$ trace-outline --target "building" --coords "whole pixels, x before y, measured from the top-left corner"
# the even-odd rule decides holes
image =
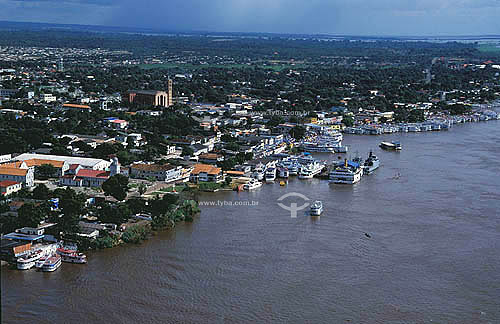
[[[130,168],[130,176],[133,178],[144,179],[148,179],[153,178],[158,181],[172,182],[181,179],[182,175],[182,166],[175,166],[167,164],[162,165],[156,164],[152,164],[134,163]]]
[[[64,176],[60,178],[60,185],[79,187],[100,187],[110,176],[110,172],[106,171],[87,169],[79,169],[75,175],[69,174]]]
[[[68,170],[70,165],[65,161],[52,160],[46,159],[41,159],[35,158],[33,159],[23,160],[27,167],[34,167],[36,172],[39,167],[43,165],[50,165],[56,170],[57,170],[55,174],[54,174],[50,176],[54,176],[59,177],[64,175],[67,170]]]
[[[14,160],[19,161],[23,161],[37,159],[41,160],[62,161],[67,162],[68,165],[77,164],[81,165],[84,169],[103,170],[107,170],[111,164],[111,161],[99,159],[68,156],[64,156],[40,154],[25,153],[15,157]]]
[[[2,196],[6,196],[18,191],[22,189],[22,184],[19,182],[8,180],[2,180],[4,181],[0,181],[0,195]]]
[[[24,242],[16,240],[11,239],[7,239],[1,238],[0,259],[10,261],[15,261],[17,257],[28,254],[31,250],[32,245],[31,242]]]
[[[27,167],[26,164],[17,163],[9,163],[5,164],[0,164],[0,182],[5,180],[17,182],[21,184],[26,187],[30,187],[34,185],[34,167]]]
[[[10,161],[12,159],[12,155],[10,154],[6,154],[4,155],[0,155],[0,163],[2,163]]]
[[[196,183],[201,182],[223,182],[224,180],[222,169],[211,165],[203,164],[195,164],[194,168],[191,173],[190,178],[190,182]]]
[[[213,153],[204,153],[199,155],[199,161],[204,163],[211,164],[217,164],[217,162],[221,162],[224,161],[224,156],[219,154]]]
[[[57,100],[56,96],[55,96],[51,94],[41,94],[41,100],[45,102],[45,103],[49,103],[57,101]]]
[[[128,127],[128,123],[126,120],[116,119],[112,119],[114,120],[109,120],[108,123],[109,127],[115,129],[124,129]]]
[[[60,57],[59,61],[57,65],[57,68],[58,72],[64,72],[64,68],[63,57]]]
[[[18,91],[17,89],[0,89],[0,97],[10,97],[15,95]]]
[[[135,103],[141,105],[149,105],[154,106],[169,107],[173,105],[172,88],[172,82],[170,79],[168,82],[168,87],[167,91],[149,90],[130,90],[126,93],[122,99],[123,100],[130,103]]]

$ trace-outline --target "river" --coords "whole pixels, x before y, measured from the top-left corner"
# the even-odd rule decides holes
[[[365,158],[371,148],[381,160],[381,166],[374,174],[364,177],[357,185],[330,185],[325,180],[290,180],[287,186],[267,184],[253,192],[222,192],[201,195],[202,202],[214,201],[216,206],[202,206],[202,211],[192,224],[179,224],[174,230],[160,233],[141,245],[131,245],[89,253],[87,265],[64,264],[54,273],[12,270],[2,266],[2,323],[215,323],[239,323],[262,322],[297,323],[500,323],[500,121],[456,125],[450,131],[376,136],[346,135],[344,142]],[[290,212],[277,206],[278,197],[291,192],[301,193],[312,200],[322,200],[326,210],[320,218],[312,218],[300,211],[297,218],[290,217]],[[400,140],[403,146],[402,152],[381,151],[377,146],[381,140]],[[323,159],[336,159],[333,155],[317,155]]]

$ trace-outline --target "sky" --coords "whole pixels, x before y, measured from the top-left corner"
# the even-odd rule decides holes
[[[255,32],[288,33],[385,36],[436,36],[500,34],[500,0],[0,0],[0,20],[13,21],[112,26],[154,28],[169,31]]]

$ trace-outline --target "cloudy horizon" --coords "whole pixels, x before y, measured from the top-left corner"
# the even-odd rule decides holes
[[[500,0],[381,0],[377,1],[363,0],[216,0],[209,1],[199,0],[144,0],[139,2],[131,0],[0,0],[0,5],[3,9],[0,13],[0,20],[12,21],[90,25],[145,28],[174,31],[253,32],[381,36],[434,36],[489,35],[500,34]]]

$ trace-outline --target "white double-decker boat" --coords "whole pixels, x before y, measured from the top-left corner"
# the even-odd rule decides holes
[[[35,266],[35,263],[42,257],[42,253],[38,251],[24,256],[19,257],[17,260],[17,269],[22,270],[26,270],[30,269]]]
[[[310,179],[321,172],[324,168],[324,164],[317,162],[319,161],[314,161],[314,162],[306,164],[301,167],[299,175],[299,179]]]
[[[75,249],[59,248],[57,250],[57,254],[61,256],[63,262],[74,263],[82,264],[87,262],[86,255],[82,253],[77,252],[77,250]]]
[[[35,266],[37,266],[38,261],[42,259],[43,261],[48,256],[52,255],[56,250],[59,244],[52,244],[38,245],[33,247],[32,252],[24,256],[19,257],[17,260],[17,269],[22,270],[26,270],[30,269]]]
[[[330,183],[343,184],[354,184],[360,181],[363,174],[363,169],[359,163],[351,161],[346,160],[342,163],[334,166],[329,175]]]
[[[45,272],[52,272],[56,270],[60,267],[62,260],[61,256],[57,254],[55,254],[47,258],[41,269]]]

